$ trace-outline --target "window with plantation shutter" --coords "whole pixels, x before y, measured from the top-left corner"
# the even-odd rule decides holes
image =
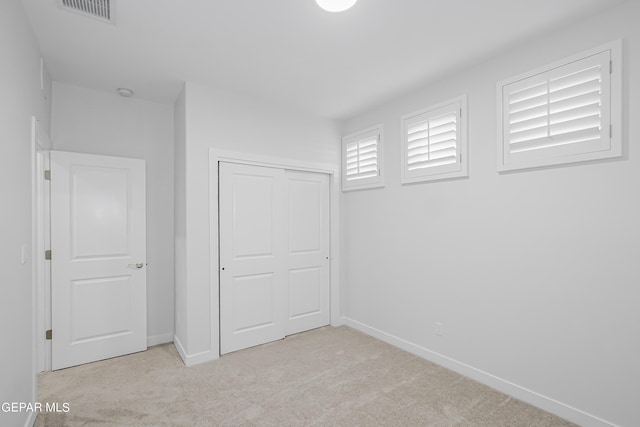
[[[620,118],[619,100],[621,96],[620,73],[620,43],[615,43],[605,47],[576,56],[531,73],[499,83],[498,90],[501,108],[498,118],[502,135],[498,150],[498,170],[502,171],[621,156]]]
[[[349,190],[379,187],[383,185],[382,176],[382,124],[345,137],[343,138],[342,147],[342,161],[343,165],[342,176],[342,187],[344,191]]]
[[[403,116],[402,121],[402,182],[406,183],[444,179],[467,176],[466,155],[466,96],[461,96],[452,100]]]
[[[365,139],[347,144],[346,151],[346,173],[347,181],[357,180],[374,177],[378,175],[378,166],[377,162],[378,154],[377,152],[378,140],[377,136],[371,138]]]

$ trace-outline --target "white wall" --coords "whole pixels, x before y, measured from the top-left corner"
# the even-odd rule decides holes
[[[501,55],[481,65],[414,92],[343,123],[344,134],[384,122],[385,140],[386,189],[351,192],[343,196],[345,245],[343,249],[349,323],[585,425],[616,424],[624,426],[639,426],[640,342],[640,264],[638,260],[640,237],[640,158],[637,153],[640,136],[640,2],[630,1],[615,9]],[[624,38],[624,97],[626,154],[625,159],[499,175],[496,171],[496,82],[618,38]],[[400,186],[400,116],[468,92],[469,179]],[[443,323],[444,336],[435,336],[435,322]]]
[[[31,245],[32,240],[31,199],[31,116],[39,117],[43,129],[49,131],[50,105],[45,99],[40,89],[40,55],[37,43],[25,16],[21,2],[17,0],[0,1],[0,50],[2,54],[0,70],[0,178],[0,220],[0,324],[3,328],[0,356],[0,402],[33,402],[36,397],[34,338],[34,311],[33,304]],[[25,425],[34,414],[0,412],[0,425],[9,427]],[[21,264],[21,248],[24,244],[29,259]]]
[[[187,257],[186,250],[186,135],[185,94],[183,89],[174,106],[174,231],[175,253],[175,300],[174,325],[176,346],[188,346],[187,335],[187,280],[186,261]]]
[[[240,94],[206,87],[192,83],[186,83],[184,95],[186,125],[185,132],[186,137],[185,152],[186,188],[184,200],[175,200],[179,203],[185,203],[185,209],[177,205],[176,209],[185,211],[185,246],[181,253],[176,252],[176,265],[184,264],[186,279],[176,283],[176,294],[186,298],[185,312],[179,314],[175,324],[186,325],[184,330],[177,330],[176,343],[186,363],[191,364],[217,358],[219,354],[217,290],[210,286],[210,269],[209,152],[210,148],[279,157],[301,161],[338,165],[339,160],[339,134],[337,125],[333,121],[306,116],[295,111]],[[217,200],[212,207],[217,213]],[[176,111],[182,100],[182,96],[176,105]]]
[[[52,143],[55,150],[145,159],[146,164],[147,210],[147,290],[148,344],[153,345],[173,340],[174,285],[173,190],[174,149],[173,144],[173,107],[133,98],[123,98],[114,93],[107,93],[55,82],[53,86]]]

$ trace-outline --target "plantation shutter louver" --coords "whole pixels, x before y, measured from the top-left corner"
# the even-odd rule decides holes
[[[382,154],[382,125],[378,125],[361,131],[351,135],[343,137],[342,142],[342,190],[346,191],[359,189],[383,187],[382,165],[383,161]]]
[[[408,170],[412,171],[418,169],[451,164],[457,162],[457,148],[456,123],[457,121],[455,113],[450,113],[443,116],[437,117],[409,126],[407,130],[408,146],[407,158]]]
[[[462,150],[464,146],[461,117],[463,101],[463,97],[414,113],[402,117],[403,140],[403,182],[411,182],[449,178],[449,177],[466,175],[466,169],[462,174]]]
[[[532,162],[533,166],[544,164],[544,160],[558,158],[563,159],[558,161],[550,160],[548,164],[565,163],[568,156],[611,150],[610,130],[611,118],[610,59],[612,54],[607,50],[504,85],[502,89],[503,123],[502,161],[504,165],[524,163]]]
[[[347,181],[357,180],[374,177],[378,175],[378,136],[371,137],[347,144],[346,151],[346,177]]]

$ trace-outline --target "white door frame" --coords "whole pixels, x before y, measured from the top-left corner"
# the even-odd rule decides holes
[[[330,176],[330,310],[330,321],[332,326],[339,326],[345,323],[341,311],[340,262],[340,223],[339,218],[340,170],[338,165],[301,161],[292,159],[268,156],[256,154],[221,150],[210,148],[209,153],[209,202],[210,260],[211,330],[212,339],[219,342],[219,292],[220,288],[219,273],[219,240],[218,229],[219,223],[218,198],[218,162],[225,162],[309,172],[322,173]],[[220,350],[218,345],[218,356]]]
[[[32,120],[32,239],[31,257],[32,261],[33,320],[34,330],[34,369],[35,373],[51,369],[51,343],[45,339],[45,331],[50,328],[50,269],[44,252],[49,241],[49,219],[48,214],[49,192],[45,189],[44,170],[48,169],[49,159],[49,151],[52,147],[47,131],[43,129],[39,120],[33,115]]]

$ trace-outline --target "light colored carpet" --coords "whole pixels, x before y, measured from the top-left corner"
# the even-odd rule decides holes
[[[43,413],[38,416],[36,426],[371,426],[573,426],[570,423],[455,373],[347,327],[324,327],[272,343],[223,356],[220,360],[188,368],[184,366],[172,344],[153,347],[144,352],[44,374],[39,377],[40,402],[69,402],[69,413]]]

